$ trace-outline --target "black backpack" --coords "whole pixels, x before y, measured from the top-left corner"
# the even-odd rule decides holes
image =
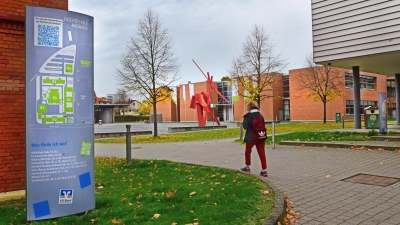
[[[259,140],[264,140],[268,138],[267,136],[267,132],[266,130],[264,121],[261,115],[260,113],[257,117],[252,120],[251,129],[253,137],[253,141],[254,139]]]

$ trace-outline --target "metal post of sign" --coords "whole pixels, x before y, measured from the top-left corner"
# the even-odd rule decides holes
[[[272,149],[275,149],[275,124],[273,120],[272,123]]]
[[[130,132],[131,125],[126,125],[127,130],[126,135],[126,150],[127,164],[130,165],[131,163],[131,130]]]
[[[243,126],[241,123],[240,128],[240,140],[243,140]]]

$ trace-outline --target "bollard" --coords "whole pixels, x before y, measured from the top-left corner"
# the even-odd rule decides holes
[[[243,140],[243,127],[241,124],[240,129],[240,140]]]
[[[131,163],[131,130],[130,132],[131,125],[126,125],[127,130],[126,135],[126,150],[127,164],[130,165]]]
[[[342,116],[342,129],[344,129],[344,116]]]
[[[275,149],[275,124],[272,120],[272,149]]]

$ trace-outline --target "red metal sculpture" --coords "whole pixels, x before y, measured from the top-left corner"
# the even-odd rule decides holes
[[[228,103],[230,102],[219,92],[217,88],[214,87],[212,83],[213,81],[213,76],[210,76],[208,72],[207,73],[207,77],[194,60],[192,60],[201,72],[205,77],[208,84],[207,92],[202,91],[200,94],[196,94],[192,96],[190,107],[190,108],[195,109],[197,110],[198,122],[199,126],[205,126],[206,124],[207,118],[207,114],[210,113],[213,115],[214,119],[219,126],[221,124],[220,123],[218,119],[214,113],[211,107],[211,90],[215,90],[218,95]],[[202,96],[205,103],[205,105],[202,104]]]

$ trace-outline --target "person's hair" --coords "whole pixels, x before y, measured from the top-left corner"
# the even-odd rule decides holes
[[[258,105],[254,102],[249,102],[247,105],[247,110],[248,112],[254,109],[260,110],[259,109]]]

